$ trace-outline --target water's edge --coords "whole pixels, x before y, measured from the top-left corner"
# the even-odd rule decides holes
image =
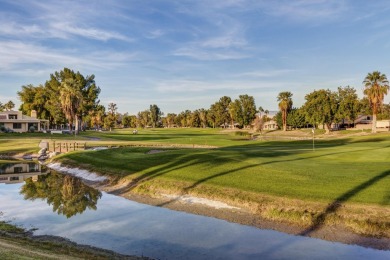
[[[184,197],[180,194],[161,194],[154,196],[141,195],[134,192],[120,193],[114,192],[117,188],[109,182],[107,178],[98,174],[83,169],[77,168],[66,167],[57,162],[47,164],[47,167],[65,174],[70,174],[80,178],[88,185],[102,191],[122,197],[137,202],[153,206],[168,208],[173,210],[220,219],[235,223],[256,227],[262,229],[270,229],[293,235],[300,235],[304,232],[306,228],[282,222],[268,220],[242,209],[226,204],[221,207],[217,207],[222,202],[196,197]],[[390,238],[379,238],[363,236],[352,232],[341,226],[330,226],[326,225],[312,232],[305,236],[334,242],[338,242],[348,244],[383,250],[390,250]]]

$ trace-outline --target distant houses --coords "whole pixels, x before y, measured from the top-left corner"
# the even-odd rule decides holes
[[[31,116],[23,115],[21,111],[6,111],[0,112],[0,129],[2,128],[12,132],[27,132],[32,130],[36,131],[40,131],[48,129],[48,120],[37,119],[37,114],[35,110],[31,110]]]

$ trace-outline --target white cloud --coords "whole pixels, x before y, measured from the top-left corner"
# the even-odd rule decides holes
[[[54,23],[50,24],[50,31],[52,32],[56,32],[57,36],[59,32],[59,34],[68,35],[75,35],[96,40],[106,41],[111,39],[120,40],[128,42],[133,42],[134,40],[119,33],[102,30],[95,28],[85,28],[79,27],[67,22],[63,23],[57,22],[58,23]]]
[[[200,92],[204,92],[218,90],[225,91],[238,90],[242,91],[258,89],[258,90],[272,88],[277,88],[281,87],[286,86],[286,82],[274,81],[270,82],[266,81],[224,81],[212,82],[208,81],[186,80],[168,80],[156,84],[156,90],[163,93],[177,93]]]
[[[182,56],[204,61],[223,60],[233,60],[242,59],[250,57],[248,54],[246,54],[235,51],[225,50],[227,51],[221,50],[210,50],[193,47],[185,47],[177,50],[173,52],[174,57],[175,56]]]
[[[0,68],[4,74],[6,70],[11,72],[20,67],[25,69],[27,64],[30,68],[22,70],[28,73],[31,67],[39,67],[39,70],[46,70],[47,67],[58,67],[71,66],[84,68],[107,69],[116,67],[130,61],[135,58],[137,54],[133,53],[133,54],[114,52],[109,52],[105,51],[84,53],[77,52],[73,50],[64,50],[52,49],[47,47],[16,41],[8,41],[0,43]]]
[[[296,71],[294,70],[285,69],[283,70],[269,70],[253,71],[241,73],[234,75],[236,77],[245,77],[264,78],[268,78],[275,77],[287,74]]]
[[[159,38],[165,34],[166,33],[162,30],[159,29],[155,30],[154,30],[148,33],[145,37],[149,39],[154,39]]]
[[[275,16],[282,17],[290,19],[297,21],[304,21],[311,20],[322,21],[333,19],[339,16],[348,9],[346,1],[342,0],[300,0],[296,1],[284,0],[274,1],[272,3],[266,2],[260,3],[260,7],[270,14]]]

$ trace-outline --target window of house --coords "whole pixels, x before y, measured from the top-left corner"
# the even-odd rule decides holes
[[[19,173],[23,172],[23,167],[14,167],[14,173]]]
[[[0,177],[0,181],[4,181],[8,180],[8,177]]]
[[[21,129],[22,128],[22,124],[20,123],[13,123],[13,129]]]
[[[18,181],[19,179],[19,177],[10,177],[10,181]]]
[[[9,119],[17,119],[17,114],[10,114],[9,117]]]

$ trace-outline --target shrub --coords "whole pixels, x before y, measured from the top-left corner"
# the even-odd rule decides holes
[[[34,133],[35,132],[35,128],[36,127],[32,126],[29,128],[29,132]]]

